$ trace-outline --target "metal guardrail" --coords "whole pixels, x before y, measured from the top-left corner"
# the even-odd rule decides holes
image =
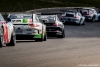
[[[13,14],[20,13],[24,13],[22,12],[0,12],[2,15],[10,14],[15,13]]]
[[[24,12],[0,12],[2,15],[6,15],[14,13],[15,14],[19,13],[17,14],[21,13],[25,13],[29,12],[34,13],[43,13],[41,14],[48,13],[57,14],[61,14],[62,11],[60,11],[61,9],[64,10],[77,8],[97,8],[98,11],[100,8],[100,7],[55,7],[53,8],[43,8],[39,9],[31,10]],[[50,12],[48,12],[49,10]],[[50,11],[50,10],[51,10],[52,11]],[[58,11],[58,12],[57,13],[57,11]]]
[[[31,12],[34,11],[32,12],[37,11],[45,10],[56,9],[67,9],[80,8],[88,8],[86,7],[55,7],[53,8],[44,8],[32,10],[26,11],[27,12]],[[94,7],[87,7],[90,8],[96,8]]]

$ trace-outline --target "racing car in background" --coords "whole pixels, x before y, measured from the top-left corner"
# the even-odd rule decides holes
[[[16,38],[19,39],[23,39],[21,38],[28,39],[26,38],[30,39],[34,39],[36,41],[42,41],[40,42],[48,40],[47,39],[46,29],[46,25],[45,25],[39,21],[37,14],[26,13],[22,13],[20,14],[9,14],[8,17],[10,20],[9,22],[13,23],[15,27],[16,33]]]
[[[69,23],[67,22],[74,23],[75,23],[79,25],[85,25],[85,17],[81,15],[81,13],[73,10],[69,10],[65,12],[63,12],[65,13],[61,15],[61,21],[64,23]]]
[[[80,11],[80,13],[84,16],[87,21],[91,21],[94,22],[98,20],[98,15],[97,11],[93,8],[82,8]]]
[[[1,14],[0,15],[0,47],[3,47],[4,44],[6,44],[6,46],[15,46],[16,42],[16,38],[14,25],[12,23],[8,22],[6,22]]]
[[[60,21],[57,15],[54,15],[50,14],[52,15],[48,15],[44,14],[46,15],[38,15],[39,18],[41,22],[42,22],[46,25],[47,35],[48,36],[54,36],[58,38],[65,38],[65,34],[64,27],[63,23]]]

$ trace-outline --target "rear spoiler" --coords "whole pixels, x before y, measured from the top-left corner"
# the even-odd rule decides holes
[[[40,14],[42,13],[30,12],[17,12],[19,13],[15,12],[11,12],[11,13],[9,11],[8,16],[10,14],[31,14],[32,16],[32,23],[33,21],[33,14]],[[6,18],[9,19],[11,18]]]
[[[82,8],[73,8],[78,12],[80,12],[81,9],[84,9]]]

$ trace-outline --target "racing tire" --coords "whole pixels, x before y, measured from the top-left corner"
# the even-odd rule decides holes
[[[45,34],[44,37],[43,41],[46,41],[47,39],[47,34]]]
[[[0,39],[0,47],[3,47],[4,43],[4,32],[3,28],[1,28]]]
[[[91,21],[94,22],[95,22],[95,17],[94,15]]]
[[[86,25],[86,24],[85,20],[82,25]]]
[[[16,35],[14,30],[13,33],[12,33],[10,42],[5,45],[7,46],[15,46],[16,42]]]
[[[63,35],[57,35],[57,38],[65,38],[65,31],[63,29],[62,34]]]
[[[80,20],[78,25],[81,26],[82,24],[81,23],[82,19]]]

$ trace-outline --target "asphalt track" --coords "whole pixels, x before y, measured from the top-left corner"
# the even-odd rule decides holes
[[[63,39],[52,38],[48,38],[48,40],[44,42],[26,41],[17,41],[17,42],[16,46],[12,47],[8,47],[4,45],[4,47],[2,48],[0,48],[0,67],[100,67],[100,22],[96,22],[92,23],[93,22],[86,22],[88,23],[84,26],[79,26],[71,24],[69,25],[65,25],[65,29],[66,37]]]

